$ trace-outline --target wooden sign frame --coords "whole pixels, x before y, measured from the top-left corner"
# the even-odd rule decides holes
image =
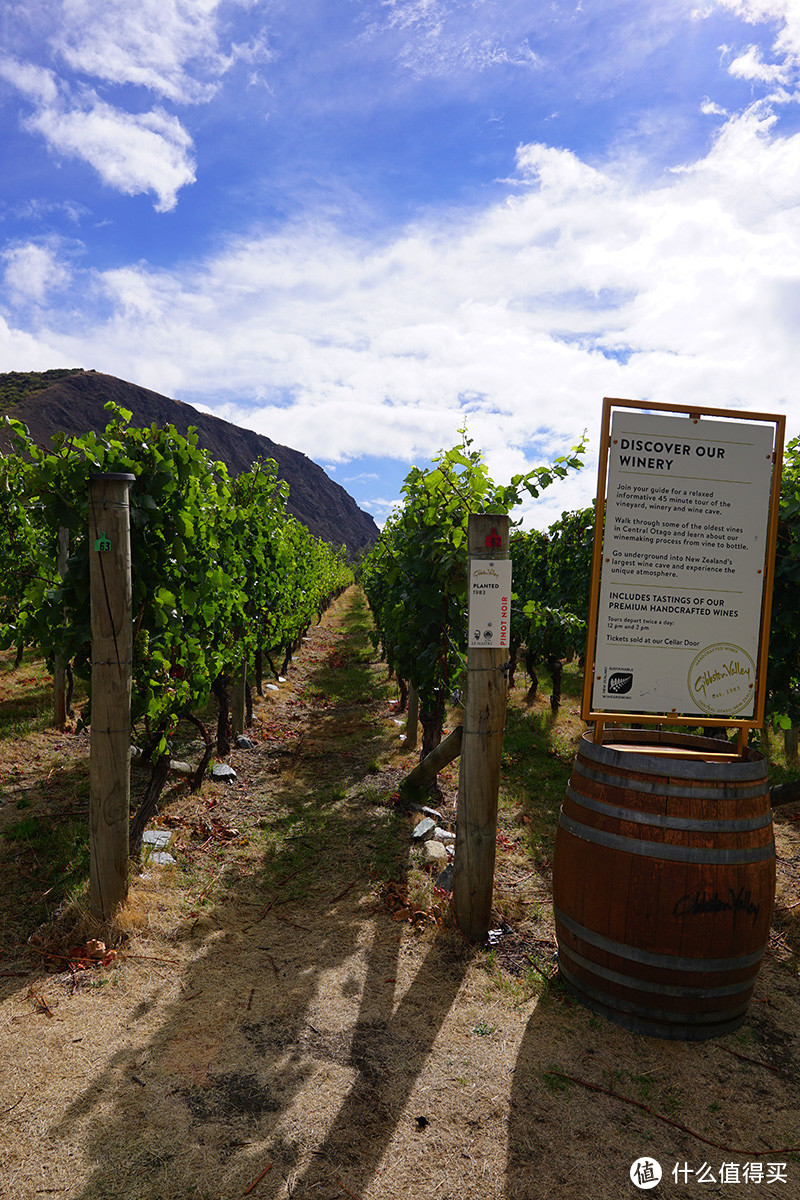
[[[603,403],[600,440],[596,510],[584,681],[581,714],[584,721],[597,722],[594,741],[602,742],[604,724],[631,723],[658,725],[722,726],[739,730],[738,749],[741,754],[746,744],[748,730],[763,726],[766,691],[766,673],[784,440],[785,416],[702,406],[673,404],[606,397]],[[704,417],[709,417],[774,425],[772,467],[762,593],[754,708],[752,716],[746,718],[661,712],[619,711],[596,708],[592,703],[599,615],[599,602],[607,495],[608,463],[611,450],[611,412],[617,409],[632,409],[645,414],[659,413],[689,417],[698,422]],[[729,753],[719,757],[730,758]]]

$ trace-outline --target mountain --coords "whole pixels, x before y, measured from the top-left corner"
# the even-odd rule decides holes
[[[16,402],[3,405],[8,415],[26,423],[36,443],[45,444],[59,430],[71,435],[103,431],[109,418],[103,407],[109,400],[132,412],[133,427],[171,424],[184,436],[190,426],[196,427],[199,443],[216,459],[224,462],[233,476],[249,469],[255,460],[264,457],[276,460],[279,476],[290,485],[288,508],[311,532],[335,546],[344,543],[352,554],[367,548],[379,537],[373,518],[358,507],[354,499],[327,475],[323,469],[300,452],[272,441],[267,437],[202,412],[185,403],[106,374],[90,371],[43,372],[27,383],[41,390],[28,390],[25,374],[13,372],[0,377],[0,399],[4,394]]]

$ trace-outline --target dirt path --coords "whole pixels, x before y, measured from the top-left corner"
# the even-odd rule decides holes
[[[256,706],[256,749],[232,754],[240,779],[226,791],[208,784],[197,797],[175,789],[165,814],[176,834],[178,868],[154,869],[135,884],[128,919],[133,934],[117,964],[105,971],[1,977],[0,1036],[2,1040],[0,1196],[22,1200],[45,1195],[81,1200],[230,1200],[235,1197],[385,1200],[604,1200],[638,1194],[627,1172],[640,1154],[659,1158],[666,1178],[651,1194],[680,1197],[800,1196],[800,1155],[777,1151],[800,1144],[800,1054],[796,1040],[800,1011],[796,958],[776,947],[766,963],[752,1016],[741,1032],[711,1044],[670,1044],[626,1033],[569,1002],[556,986],[528,998],[491,960],[435,921],[393,920],[381,898],[383,879],[422,904],[424,880],[408,866],[409,821],[389,801],[404,766],[382,669],[365,649],[363,602],[351,591],[326,615],[292,665],[289,681]],[[715,1185],[669,1176],[675,1164],[715,1172]],[[636,1106],[563,1078],[569,1075],[635,1101]],[[783,853],[799,856],[795,830],[788,826]],[[764,1164],[762,1183],[741,1178],[754,1162]],[[553,936],[545,905],[537,935]],[[722,1163],[731,1164],[726,1183],[719,1180]]]

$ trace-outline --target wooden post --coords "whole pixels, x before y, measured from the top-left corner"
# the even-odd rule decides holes
[[[408,752],[416,749],[418,741],[419,701],[419,695],[416,687],[411,683],[408,694],[406,728],[406,737],[404,745],[404,751]]]
[[[66,677],[64,656],[59,652],[55,657],[54,664],[54,725],[63,732],[66,724]],[[66,574],[69,550],[69,529],[60,526],[58,534],[57,553],[57,568],[59,575],[62,580]]]
[[[498,793],[508,685],[509,649],[468,648],[463,738],[459,775],[456,848],[453,882],[453,910],[461,932],[473,945],[486,940],[490,924],[496,847]],[[502,515],[470,514],[468,530],[468,550],[470,558],[500,561],[509,558],[509,517]]]
[[[247,658],[243,656],[240,665],[234,674],[231,705],[231,720],[233,741],[245,732],[245,696],[247,676]]]
[[[135,476],[128,474],[104,474],[90,477],[89,536],[92,644],[90,776],[90,891],[92,916],[106,923],[128,896],[128,853],[130,806],[130,718],[132,651],[131,571],[128,489]]]
[[[459,725],[402,780],[399,789],[401,794],[412,792],[433,781],[441,770],[461,754],[463,734],[463,727]]]

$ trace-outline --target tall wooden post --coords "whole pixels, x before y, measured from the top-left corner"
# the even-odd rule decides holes
[[[106,922],[127,897],[130,802],[130,721],[132,654],[131,563],[128,490],[135,476],[128,474],[93,475],[90,481],[89,539],[92,642],[90,776],[90,891],[92,916]]]
[[[490,926],[496,845],[499,781],[507,699],[509,649],[480,646],[468,649],[462,750],[460,759],[455,860],[453,882],[453,910],[461,932],[473,944],[485,941]],[[508,560],[509,517],[504,515],[471,514],[469,518],[468,549],[470,560]]]
[[[54,682],[54,724],[58,729],[63,731],[65,727],[67,714],[66,709],[66,674],[63,654],[59,652],[55,657],[53,678]],[[61,580],[66,576],[69,550],[69,529],[60,526],[58,534],[57,553],[57,569]]]

